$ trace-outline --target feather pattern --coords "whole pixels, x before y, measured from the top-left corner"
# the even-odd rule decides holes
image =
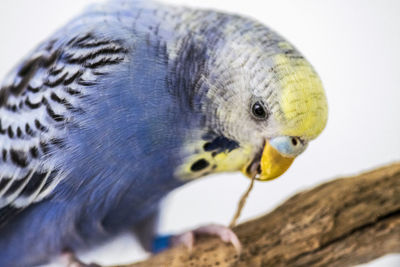
[[[12,207],[19,211],[49,195],[58,183],[66,177],[66,170],[56,164],[52,156],[65,148],[65,137],[67,128],[74,125],[73,116],[85,112],[81,99],[87,94],[87,88],[96,84],[96,79],[110,71],[110,66],[123,62],[128,51],[119,41],[105,38],[97,38],[91,33],[72,37],[65,45],[55,39],[45,43],[9,75],[0,90],[0,150],[2,154],[0,161],[0,225],[7,221],[13,213],[3,211]]]

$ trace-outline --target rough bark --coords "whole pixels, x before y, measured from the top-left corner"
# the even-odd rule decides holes
[[[234,228],[243,245],[243,251],[240,256],[236,254],[232,246],[226,245],[217,239],[212,237],[202,238],[196,244],[194,251],[190,254],[185,247],[177,247],[156,255],[145,261],[128,266],[131,267],[166,266],[298,266],[350,266],[368,262],[389,253],[400,253],[400,162],[366,173],[352,177],[338,179],[321,185],[313,189],[299,193],[292,197],[273,211],[259,218],[246,222]]]

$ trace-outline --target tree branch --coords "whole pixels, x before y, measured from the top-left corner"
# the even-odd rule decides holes
[[[232,246],[225,245],[216,238],[202,238],[196,245],[194,251],[190,254],[185,247],[177,247],[156,255],[145,261],[128,266],[131,267],[166,266],[344,266],[350,266],[367,262],[389,253],[400,252],[400,163],[398,163],[353,177],[338,179],[321,185],[313,189],[302,192],[294,196],[270,213],[259,218],[242,224],[234,228],[243,245],[243,253],[238,256]]]

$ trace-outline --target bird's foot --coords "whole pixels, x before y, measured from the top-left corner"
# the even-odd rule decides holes
[[[74,253],[70,252],[64,252],[61,257],[61,261],[63,264],[63,266],[70,267],[101,267],[100,265],[94,264],[86,264],[82,262],[77,258],[76,257]]]
[[[192,251],[196,240],[196,236],[205,235],[218,236],[223,242],[232,244],[236,250],[237,253],[240,254],[242,249],[242,245],[237,236],[231,229],[225,226],[216,224],[209,224],[211,225],[202,226],[198,228],[184,233],[179,235],[173,236],[171,241],[173,246],[182,245],[186,246],[190,251]]]

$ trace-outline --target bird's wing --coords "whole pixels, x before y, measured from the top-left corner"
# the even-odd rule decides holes
[[[59,39],[55,38],[40,45],[38,49],[8,75],[0,90],[0,226],[5,223],[15,214],[33,203],[39,202],[50,194],[55,187],[66,175],[66,170],[62,170],[62,162],[57,162],[56,155],[62,153],[67,153],[63,139],[66,135],[68,128],[80,126],[74,125],[74,117],[85,111],[82,103],[87,90],[96,87],[96,82],[116,65],[126,60],[127,51],[121,42],[104,36],[100,37],[93,33],[86,33],[72,36],[66,40],[65,36],[59,35]]]

